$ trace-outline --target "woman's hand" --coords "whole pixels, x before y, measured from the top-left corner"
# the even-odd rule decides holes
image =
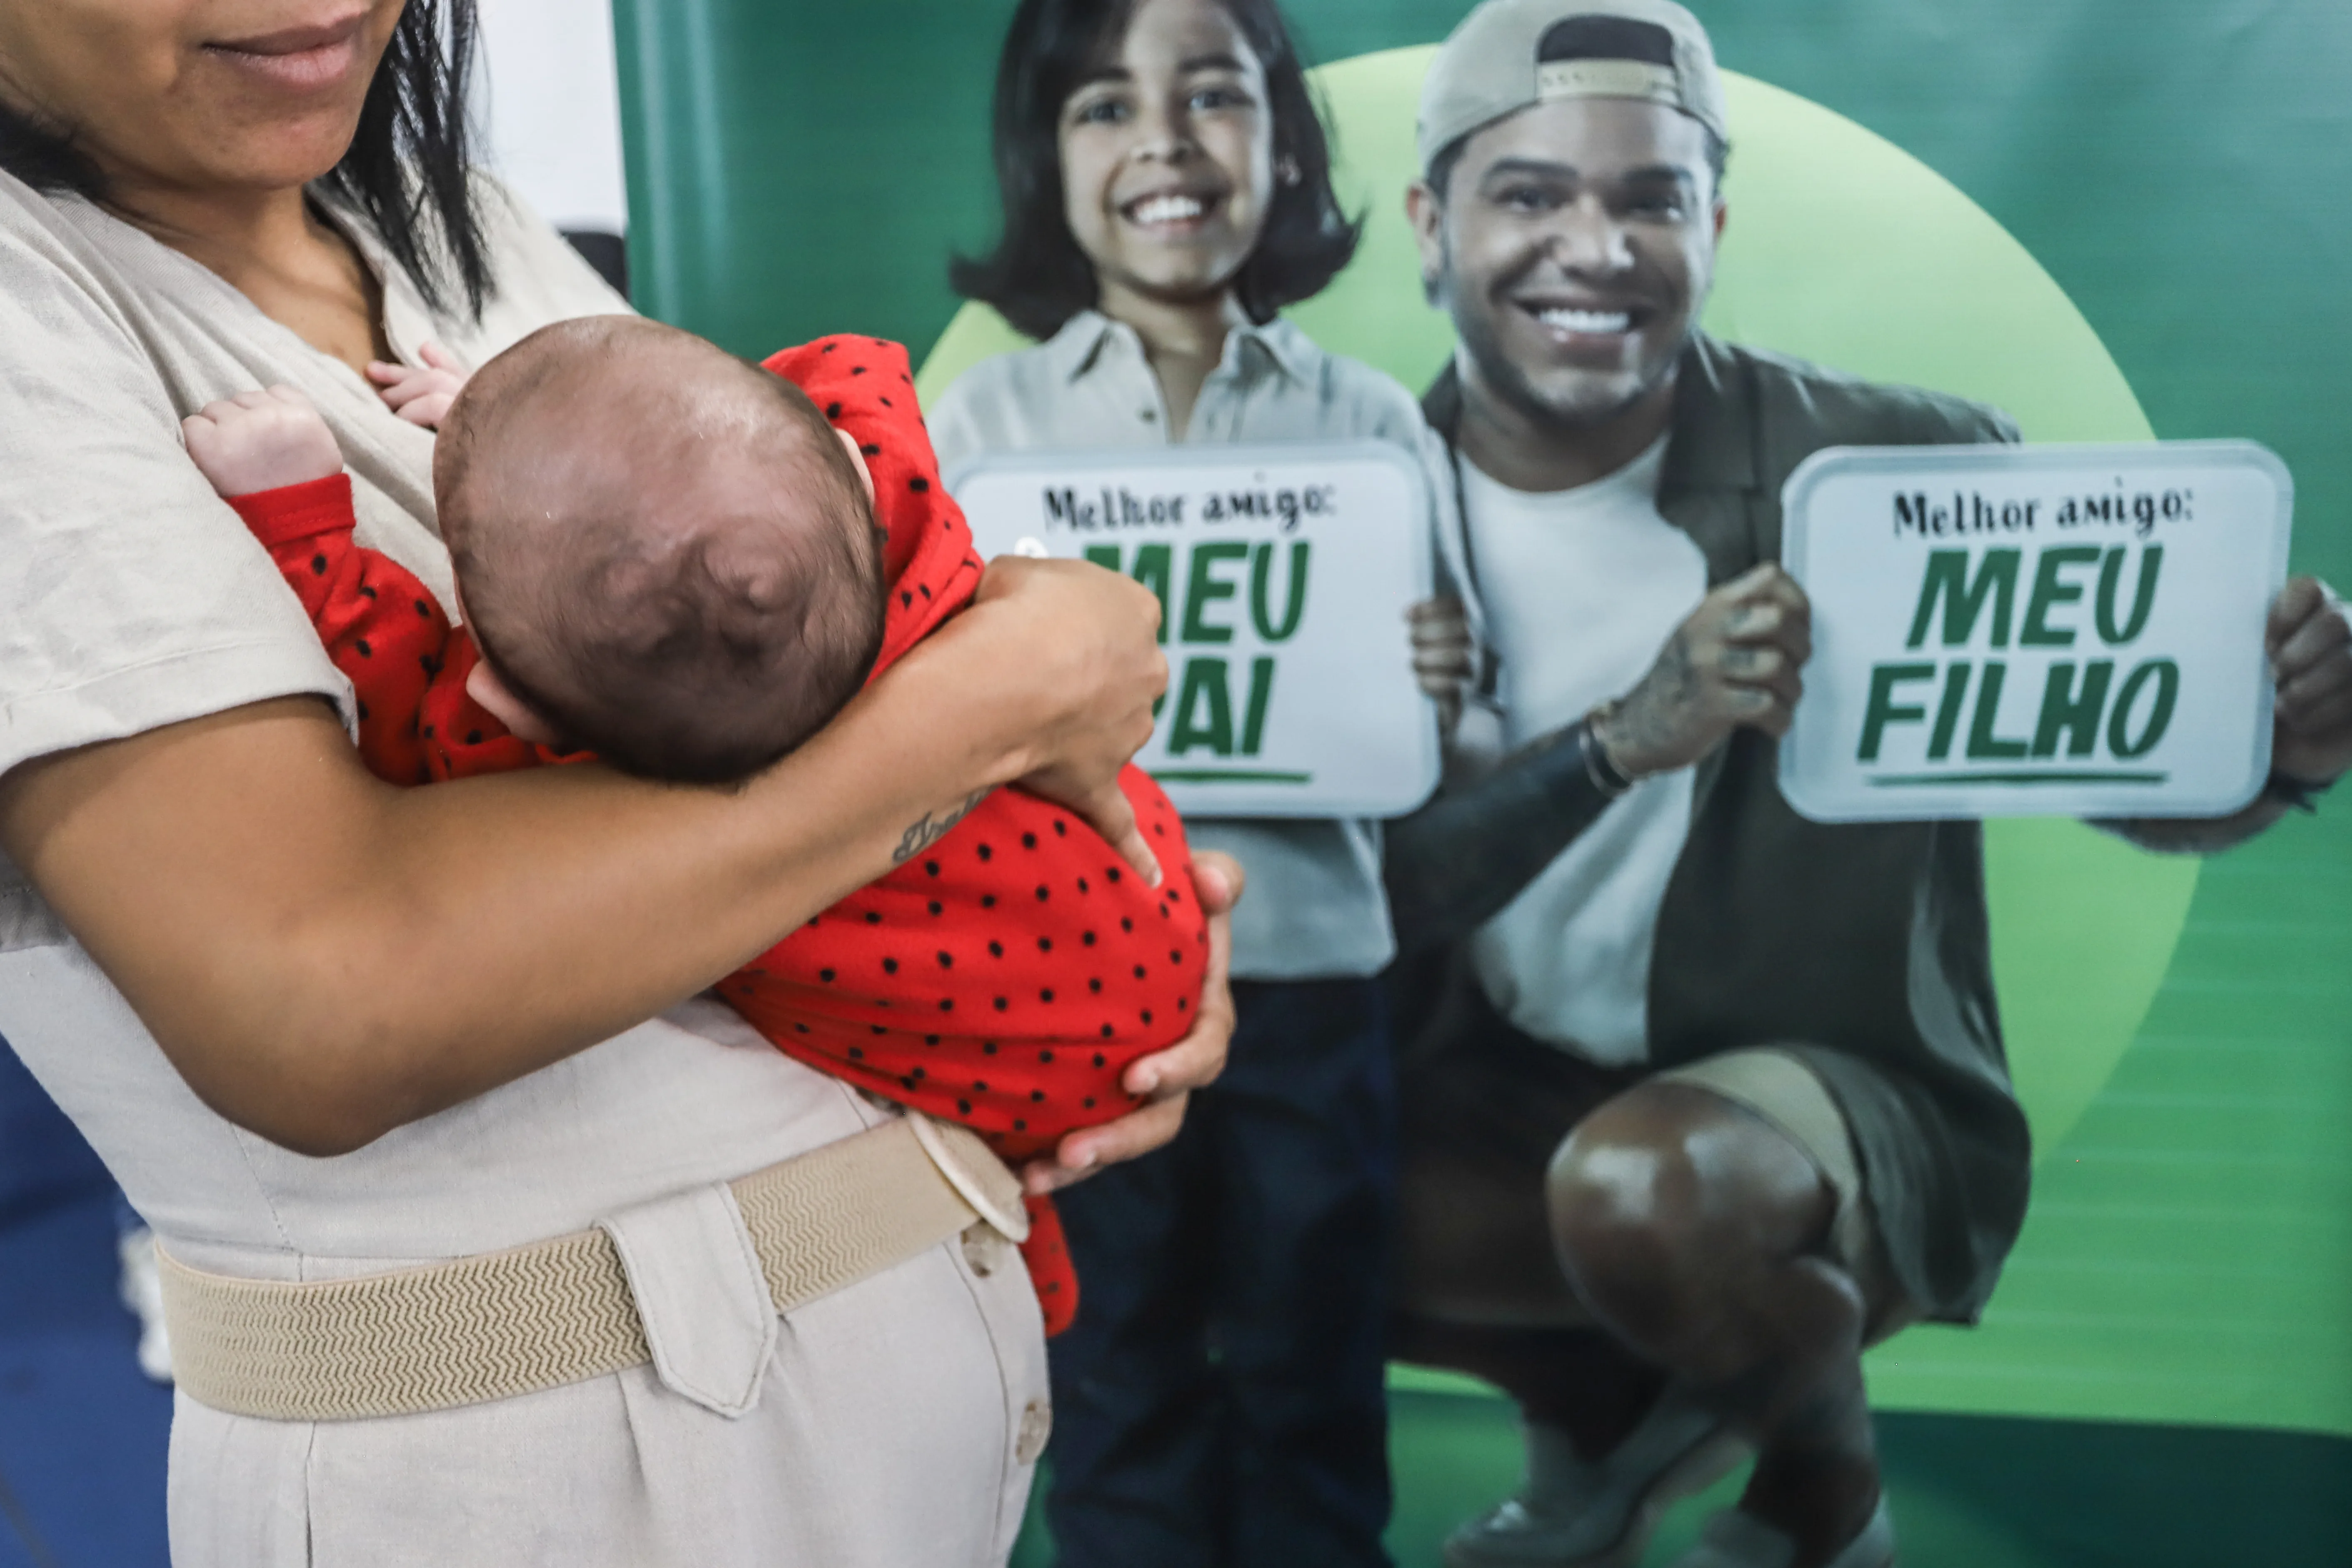
[[[1138,1157],[1171,1142],[1180,1129],[1191,1091],[1213,1082],[1223,1070],[1235,1017],[1228,975],[1232,945],[1230,910],[1242,894],[1244,879],[1241,865],[1221,852],[1198,851],[1192,863],[1195,892],[1209,918],[1209,960],[1193,1029],[1174,1046],[1130,1063],[1122,1082],[1130,1092],[1146,1097],[1146,1105],[1115,1121],[1066,1135],[1052,1158],[1032,1162],[1022,1173],[1025,1189],[1034,1194],[1045,1194],[1084,1179],[1103,1165]]]
[[[1162,879],[1160,867],[1118,782],[1119,772],[1150,736],[1153,705],[1167,689],[1167,662],[1156,641],[1160,605],[1156,595],[1132,580],[1087,563],[1005,557],[990,563],[971,607],[917,651],[970,662],[964,668],[984,672],[1021,671],[1020,693],[1006,692],[1002,700],[1024,706],[1018,732],[1027,738],[1010,763],[1010,782],[1078,812],[1154,887]]]

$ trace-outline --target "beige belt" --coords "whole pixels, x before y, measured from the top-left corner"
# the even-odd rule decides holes
[[[178,1387],[202,1404],[232,1414],[297,1422],[374,1417],[450,1408],[554,1388],[643,1364],[654,1358],[618,1247],[602,1227],[509,1249],[395,1272],[345,1279],[294,1283],[224,1277],[191,1269],[159,1253],[164,1309]],[[776,1310],[783,1313],[918,1255],[983,1220],[1017,1241],[1027,1230],[1017,1181],[971,1131],[909,1114],[729,1183]]]

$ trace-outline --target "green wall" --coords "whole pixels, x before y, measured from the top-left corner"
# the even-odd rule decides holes
[[[1701,0],[1726,66],[1824,105],[1893,142],[1958,186],[2041,262],[2104,342],[2158,437],[2252,436],[2284,456],[2298,482],[2297,567],[2352,581],[2352,458],[2326,356],[2352,348],[2352,8],[2336,0]],[[1874,1359],[1881,1402],[1920,1410],[2232,1425],[2352,1435],[2352,799],[2205,867],[2168,969],[2111,1078],[2038,1161],[2034,1210],[2000,1294],[1981,1330],[1914,1331]],[[860,330],[907,341],[920,361],[955,312],[944,257],[989,241],[993,211],[985,117],[1004,0],[875,0],[842,6],[750,0],[622,0],[616,5],[633,208],[632,258],[641,306],[749,355],[832,330]],[[1312,59],[1332,61],[1442,37],[1460,7],[1410,0],[1297,0],[1288,10]],[[1743,170],[1736,147],[1729,188],[1737,233]]]
[[[1698,0],[1724,64],[1832,108],[1895,142],[1953,181],[2022,241],[2075,300],[2121,364],[2160,436],[2250,435],[2276,447],[2295,472],[2304,506],[2299,544],[2307,567],[2352,579],[2352,446],[2337,435],[2330,355],[2352,349],[2352,5],[2322,0]],[[994,222],[986,111],[1007,0],[616,0],[636,273],[643,307],[747,353],[849,326],[908,342],[919,361],[954,311],[943,256],[987,243]],[[1297,0],[1286,7],[1310,59],[1328,61],[1442,37],[1464,10],[1451,0]]]

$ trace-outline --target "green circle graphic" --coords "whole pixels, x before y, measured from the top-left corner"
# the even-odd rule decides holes
[[[1880,136],[1803,98],[1736,73],[1725,73],[1736,151],[1727,188],[1731,211],[1705,323],[1717,335],[1818,362],[1857,375],[1948,391],[2004,407],[2032,441],[2146,440],[2153,433],[2128,384],[2081,313],[2023,247],[1948,181]],[[2199,875],[2194,858],[2151,856],[2070,820],[2019,819],[1989,823],[1985,837],[1994,964],[2013,1076],[2044,1154],[2060,1143],[2134,1037],[2169,962]],[[1416,388],[1427,384],[1453,349],[1447,320],[1423,302],[1402,195],[1415,174],[1412,121],[1433,45],[1360,56],[1316,71],[1340,153],[1335,177],[1344,206],[1368,217],[1360,254],[1327,290],[1290,313],[1325,349],[1366,361]],[[984,307],[965,306],[942,335],[918,378],[926,403],[977,361],[1027,342]]]

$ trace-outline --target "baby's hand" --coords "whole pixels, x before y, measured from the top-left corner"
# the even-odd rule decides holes
[[[457,357],[436,342],[425,342],[419,350],[427,365],[421,368],[374,361],[368,365],[367,375],[378,385],[383,400],[402,419],[436,432],[468,375]]]
[[[209,405],[183,422],[184,436],[192,459],[222,497],[231,498],[332,477],[342,469],[341,455],[331,429],[302,393],[290,386],[279,385]]]

